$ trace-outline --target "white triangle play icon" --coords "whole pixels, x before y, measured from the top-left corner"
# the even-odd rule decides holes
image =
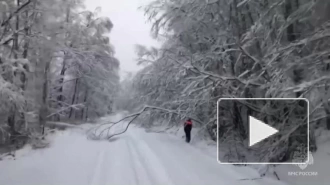
[[[250,147],[267,138],[277,133],[279,131],[274,128],[251,116],[249,116],[249,147]]]

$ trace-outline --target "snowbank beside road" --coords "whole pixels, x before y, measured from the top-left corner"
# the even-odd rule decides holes
[[[315,184],[320,185],[328,185],[330,181],[330,177],[329,173],[330,169],[330,131],[324,130],[320,130],[316,132],[317,138],[317,146],[318,148],[316,152],[311,154],[312,161],[310,162],[313,164],[297,166],[299,165],[278,165],[275,169],[278,174],[280,178],[289,183],[295,185]]]
[[[265,178],[270,178],[277,181],[277,177],[272,173],[275,171],[281,181],[293,185],[317,184],[320,185],[328,185],[330,181],[330,177],[328,173],[330,169],[330,131],[323,131],[318,136],[317,142],[318,144],[318,148],[317,152],[312,154],[313,159],[314,163],[305,167],[300,167],[296,165],[278,165],[274,167],[269,165],[269,170],[266,174]],[[200,131],[197,127],[192,130],[192,142],[191,144],[203,151],[206,154],[212,157],[216,160],[217,156],[217,149],[216,142],[211,140],[206,135],[196,134]],[[150,132],[153,132],[170,134],[174,136],[183,140],[184,132],[182,127],[172,127],[170,128],[162,126],[160,126],[150,129],[146,129]],[[264,165],[254,165],[249,167],[256,171],[256,179],[260,178],[260,173],[265,171],[267,167]],[[236,167],[237,169],[246,167]]]

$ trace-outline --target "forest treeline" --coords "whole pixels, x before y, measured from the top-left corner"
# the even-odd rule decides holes
[[[146,105],[162,108],[146,112],[140,119],[144,125],[151,126],[160,119],[169,126],[180,125],[185,117],[190,117],[196,120],[195,126],[201,126],[215,141],[217,132],[226,137],[222,141],[233,158],[243,158],[237,149],[242,143],[246,143],[248,139],[246,115],[249,110],[244,110],[238,106],[230,106],[231,114],[221,115],[231,121],[223,121],[217,131],[217,99],[222,98],[303,98],[309,99],[310,117],[310,148],[312,152],[317,150],[314,131],[318,129],[329,130],[330,126],[329,88],[330,54],[329,46],[330,42],[330,3],[326,0],[234,0],[230,1],[218,0],[176,0],[166,1],[156,0],[142,8],[152,24],[152,33],[155,38],[162,42],[161,48],[149,48],[142,45],[136,46],[139,65],[144,65],[143,69],[123,83],[120,95],[121,109],[135,111]],[[305,118],[298,118],[294,123],[284,124],[286,132],[279,142],[268,141],[269,148],[260,148],[257,152],[259,157],[266,157],[268,161],[289,160],[294,152],[299,136],[292,134],[292,129],[299,130],[299,125]],[[248,105],[249,109],[263,109],[260,105]],[[267,106],[269,112],[276,112],[280,108]],[[268,119],[273,125],[280,124]]]
[[[100,11],[99,7],[93,12],[85,10],[83,0],[0,0],[0,140],[0,144],[15,143],[19,135],[27,136],[33,133],[43,134],[45,125],[49,121],[64,121],[68,122],[83,121],[103,116],[112,112],[114,97],[117,91],[119,83],[119,62],[114,56],[114,49],[108,36],[114,26],[109,18],[99,16]]]

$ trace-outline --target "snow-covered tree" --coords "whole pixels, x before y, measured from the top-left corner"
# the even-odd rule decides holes
[[[114,50],[110,43],[109,34],[113,26],[112,22],[107,18],[98,16],[99,8],[94,12],[84,10],[84,2],[80,0],[0,0],[0,72],[0,90],[1,94],[0,101],[1,135],[17,135],[18,132],[26,134],[32,129],[41,131],[48,120],[83,120],[105,115],[112,111],[112,103],[118,89],[119,77],[118,73],[119,67],[119,62],[114,56]]]
[[[167,119],[171,119],[170,124],[177,124],[179,120],[186,116],[195,118],[202,127],[207,129],[214,140],[217,132],[230,134],[222,142],[229,144],[234,139],[243,142],[247,142],[247,114],[251,113],[255,107],[262,109],[266,105],[250,104],[244,108],[235,103],[231,108],[232,114],[221,115],[232,117],[233,122],[223,122],[216,131],[217,107],[216,103],[219,98],[259,98],[304,97],[310,100],[311,151],[316,151],[316,146],[313,137],[313,130],[320,127],[325,128],[325,124],[318,124],[324,121],[330,124],[329,120],[323,120],[329,114],[328,95],[328,88],[329,78],[327,74],[329,55],[329,17],[326,13],[330,6],[328,2],[320,0],[315,1],[299,0],[295,1],[285,0],[276,0],[272,1],[262,0],[251,1],[243,0],[223,1],[219,0],[199,1],[184,1],[180,0],[164,1],[156,0],[144,8],[153,26],[152,32],[155,37],[164,40],[164,44],[156,50],[138,46],[139,62],[147,65],[134,78],[132,83],[137,95],[131,99],[139,103],[135,105],[148,105],[155,106],[171,111],[153,111],[149,116]],[[286,135],[278,139],[284,142],[269,143],[270,149],[283,148],[267,156],[267,160],[290,160],[297,143],[291,142],[306,137],[306,132],[296,137],[289,132],[293,129],[304,129],[299,126],[306,118],[297,118],[296,122],[285,126]],[[283,111],[267,104],[269,111]],[[258,150],[255,155],[261,156],[266,150]],[[264,117],[271,122],[274,117]]]

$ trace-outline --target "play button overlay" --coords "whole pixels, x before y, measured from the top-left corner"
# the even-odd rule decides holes
[[[261,121],[251,116],[249,116],[249,132],[250,130],[249,139],[249,147],[250,147],[271,136],[279,132],[278,131],[278,130],[270,126],[269,126]]]
[[[211,128],[213,132],[217,132],[217,159],[220,164],[233,164],[237,165],[256,164],[307,164],[309,157],[309,103],[307,99],[301,98],[220,98],[217,103],[217,128]]]

